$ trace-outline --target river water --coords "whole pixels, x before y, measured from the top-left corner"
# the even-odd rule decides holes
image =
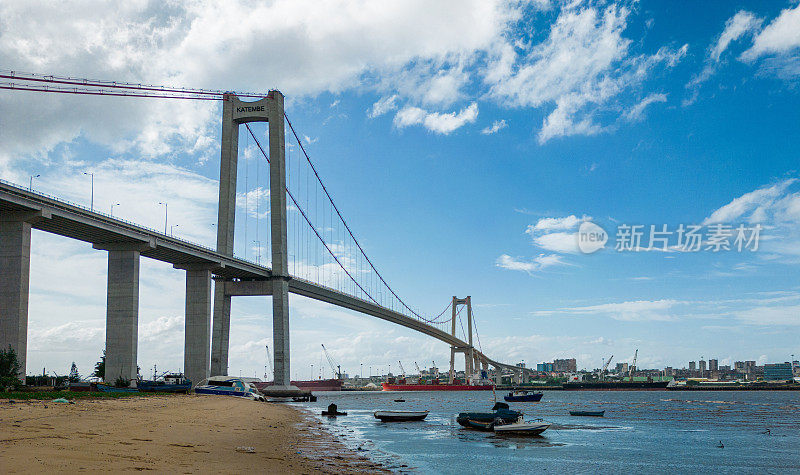
[[[302,404],[317,414],[333,402],[349,416],[320,419],[327,428],[344,439],[351,446],[394,469],[428,473],[515,473],[533,471],[550,471],[560,473],[612,472],[744,472],[777,473],[800,472],[800,391],[716,391],[712,392],[636,391],[546,391],[540,403],[509,403],[511,409],[524,411],[527,419],[544,419],[553,425],[539,437],[511,437],[464,429],[454,421],[458,412],[488,412],[493,403],[491,392],[318,392],[318,402]],[[382,409],[431,411],[425,422],[383,423],[373,418],[373,411]],[[606,410],[604,418],[570,416],[568,410]],[[401,397],[406,402],[393,402]]]

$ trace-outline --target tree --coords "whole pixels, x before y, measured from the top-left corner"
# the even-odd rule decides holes
[[[106,352],[107,351],[103,350],[103,354],[100,361],[96,363],[94,371],[93,376],[104,379],[105,375],[105,368]]]
[[[79,382],[80,380],[80,376],[75,362],[72,362],[71,369],[68,377],[68,381],[71,382]]]
[[[20,371],[20,367],[15,350],[9,346],[8,350],[0,350],[0,389],[3,389],[9,386],[18,387],[22,384],[19,379]]]

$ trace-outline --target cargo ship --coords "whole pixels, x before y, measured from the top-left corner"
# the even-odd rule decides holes
[[[295,386],[301,390],[310,391],[341,391],[343,381],[339,379],[321,379],[317,380],[297,381],[291,381],[291,385]],[[266,387],[271,386],[275,383],[271,381],[267,382],[260,382],[254,383],[259,390]]]
[[[439,383],[439,380],[434,379],[427,383],[422,383],[408,384],[404,379],[400,379],[395,382],[394,378],[390,378],[389,382],[385,382],[381,384],[383,391],[469,391],[492,390],[494,386],[493,384],[459,384]]]

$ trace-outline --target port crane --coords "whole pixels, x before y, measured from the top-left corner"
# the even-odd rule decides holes
[[[401,361],[398,361],[398,362],[403,378],[406,378],[406,373],[402,364]]]
[[[611,357],[603,364],[601,372],[601,379],[605,380],[604,379],[605,374],[610,363],[613,358],[613,355],[611,355]]]
[[[629,369],[630,381],[633,381],[633,376],[636,366],[636,364],[638,356],[638,347],[635,352],[635,356],[634,357],[630,368]]]
[[[325,344],[321,344],[323,350],[329,364],[333,372],[336,376],[336,379],[342,379],[341,366],[339,365],[335,365],[332,359],[324,345]]]

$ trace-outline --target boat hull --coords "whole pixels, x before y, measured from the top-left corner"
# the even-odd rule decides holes
[[[290,384],[304,391],[341,391],[343,381],[336,379],[327,379],[323,380],[293,381]],[[258,382],[254,383],[257,389],[261,390],[274,385],[274,382],[270,381],[268,382]]]
[[[505,409],[489,413],[460,413],[455,420],[462,426],[466,428],[488,431],[492,431],[495,425],[511,424],[517,421],[523,415],[519,412]]]
[[[123,388],[115,387],[100,383],[97,384],[97,389],[102,392],[126,393],[138,392],[138,388]]]
[[[397,422],[420,421],[424,420],[428,416],[428,411],[376,411],[373,416],[383,422]]]
[[[596,417],[603,417],[605,411],[569,411],[570,415],[573,416]]]
[[[531,394],[516,396],[510,396],[508,395],[504,396],[504,400],[508,402],[538,402],[542,399],[543,395],[542,393],[534,393],[536,394]]]
[[[197,394],[222,395],[226,396],[245,397],[250,397],[253,395],[251,393],[244,391],[239,391],[231,389],[206,388],[198,386],[194,391]]]
[[[385,391],[477,391],[492,390],[493,385],[477,385],[455,384],[398,384],[382,383],[382,390]]]
[[[542,423],[530,423],[525,422],[521,423],[517,423],[504,425],[497,425],[493,428],[495,433],[504,435],[527,436],[532,436],[539,435],[550,427],[550,424]]]
[[[154,392],[177,393],[188,393],[191,389],[191,382],[180,384],[154,384],[151,382],[142,381],[137,384],[138,389],[143,392]]]

